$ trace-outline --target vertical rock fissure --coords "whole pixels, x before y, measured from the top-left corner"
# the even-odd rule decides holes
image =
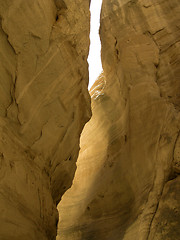
[[[90,38],[90,48],[88,60],[89,64],[89,90],[102,71],[101,54],[101,43],[99,35],[100,19],[100,15],[102,3],[102,0],[99,1],[93,0],[91,2],[90,8],[91,16]]]

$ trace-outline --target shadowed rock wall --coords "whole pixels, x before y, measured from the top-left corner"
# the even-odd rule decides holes
[[[179,134],[180,126],[180,41],[180,6],[178,0],[166,1],[155,0],[149,1],[103,0],[100,32],[102,44],[102,61],[104,72],[96,82],[91,90],[93,117],[85,127],[81,139],[81,148],[77,170],[72,187],[64,196],[59,208],[60,215],[59,240],[121,240],[172,240],[179,239],[180,209],[180,197],[179,192],[180,176],[180,142]]]
[[[56,206],[64,192],[70,187],[76,168],[76,161],[79,149],[79,139],[83,126],[89,119],[91,114],[89,94],[87,90],[88,80],[88,69],[87,60],[89,45],[89,1],[79,0],[75,2],[68,0],[17,0],[0,0],[0,131],[0,240],[18,240],[22,239],[29,240],[46,240],[55,239],[58,217]]]

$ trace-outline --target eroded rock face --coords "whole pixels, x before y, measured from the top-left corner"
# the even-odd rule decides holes
[[[91,90],[93,117],[85,127],[81,140],[81,149],[78,161],[78,166],[73,185],[66,193],[59,207],[61,217],[59,227],[59,240],[93,240],[97,239],[110,240],[162,240],[166,239],[170,240],[179,239],[179,216],[180,212],[179,199],[179,166],[180,94],[180,14],[180,6],[178,0],[166,1],[155,0],[149,1],[103,0],[100,32],[102,44],[102,60],[104,73],[94,85]]]
[[[89,1],[79,0],[75,2],[68,0],[26,0],[9,0],[5,1],[1,0],[0,5],[0,102],[0,221],[0,239],[7,239],[46,240],[55,239],[58,216],[56,206],[64,192],[70,187],[76,167],[76,161],[79,149],[79,137],[83,127],[90,117],[90,98],[87,90],[88,78],[88,69],[87,60],[89,44]]]

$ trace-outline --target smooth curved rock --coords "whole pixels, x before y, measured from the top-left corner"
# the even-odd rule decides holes
[[[172,240],[179,239],[179,216],[180,212],[179,201],[179,162],[180,98],[179,92],[180,88],[180,46],[179,41],[180,37],[179,18],[180,6],[178,0],[166,1],[155,0],[151,1],[137,0],[133,1],[119,0],[103,0],[100,32],[102,44],[102,61],[104,73],[91,89],[93,117],[85,127],[81,139],[81,149],[77,165],[77,170],[72,187],[63,197],[59,210],[61,216],[58,231],[60,240],[121,240]]]
[[[87,59],[89,47],[89,1],[79,0],[75,2],[68,0],[25,0],[0,0],[0,69],[1,73],[0,78],[0,182],[0,240],[18,240],[22,239],[29,240],[46,240],[55,239],[58,217],[56,206],[64,192],[71,186],[76,167],[76,161],[79,150],[79,139],[83,126],[89,119],[91,114],[90,107],[90,97],[87,89],[88,81],[88,68]]]

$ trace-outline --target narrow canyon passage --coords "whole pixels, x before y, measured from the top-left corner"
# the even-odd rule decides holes
[[[103,0],[100,19],[101,55],[103,72],[98,78],[89,92],[88,87],[89,72],[88,65],[94,81],[102,69],[99,60],[100,50],[93,50],[89,56],[90,32],[90,0],[84,0],[5,0],[0,0],[0,240],[150,240],[179,240],[180,230],[180,112],[180,0]],[[92,0],[92,5],[98,2],[98,7],[92,8],[92,17],[95,10],[100,11],[101,1]],[[97,36],[99,23],[95,23]],[[95,59],[90,58],[96,53]]]
[[[84,171],[84,176],[83,181],[85,182],[80,185],[75,183],[79,181],[78,176],[81,176],[80,179],[82,180],[82,168],[81,164],[85,164],[90,165],[86,162],[83,162],[79,159],[77,162],[77,169],[75,174],[73,187],[66,192],[63,196],[61,201],[58,206],[59,216],[58,232],[56,240],[65,239],[69,239],[69,236],[63,236],[63,230],[64,222],[68,221],[68,225],[73,225],[77,219],[87,207],[85,202],[83,205],[83,199],[78,198],[76,203],[76,194],[81,194],[82,198],[88,199],[88,195],[92,185],[93,188],[95,176],[99,174],[98,169],[96,169],[98,165],[92,170],[92,165]],[[91,0],[90,9],[91,14],[90,21],[91,21],[90,28],[90,47],[88,59],[89,67],[89,83],[88,90],[92,87],[95,81],[98,82],[97,78],[99,77],[102,71],[101,54],[101,46],[99,34],[100,22],[100,15],[102,3],[102,0],[96,1],[98,0]],[[75,197],[73,194],[73,190],[77,184],[77,189],[75,191]],[[69,194],[71,201],[73,198],[73,203],[68,201]],[[100,131],[100,127],[97,127],[98,135]],[[78,206],[75,204],[79,204],[79,200],[82,204]],[[80,233],[79,239],[83,238]],[[82,134],[80,139],[83,139],[83,134]],[[101,167],[101,162],[99,162],[99,167]],[[91,141],[89,147],[92,147]],[[82,152],[82,144],[80,147]],[[89,174],[88,170],[91,172]]]

